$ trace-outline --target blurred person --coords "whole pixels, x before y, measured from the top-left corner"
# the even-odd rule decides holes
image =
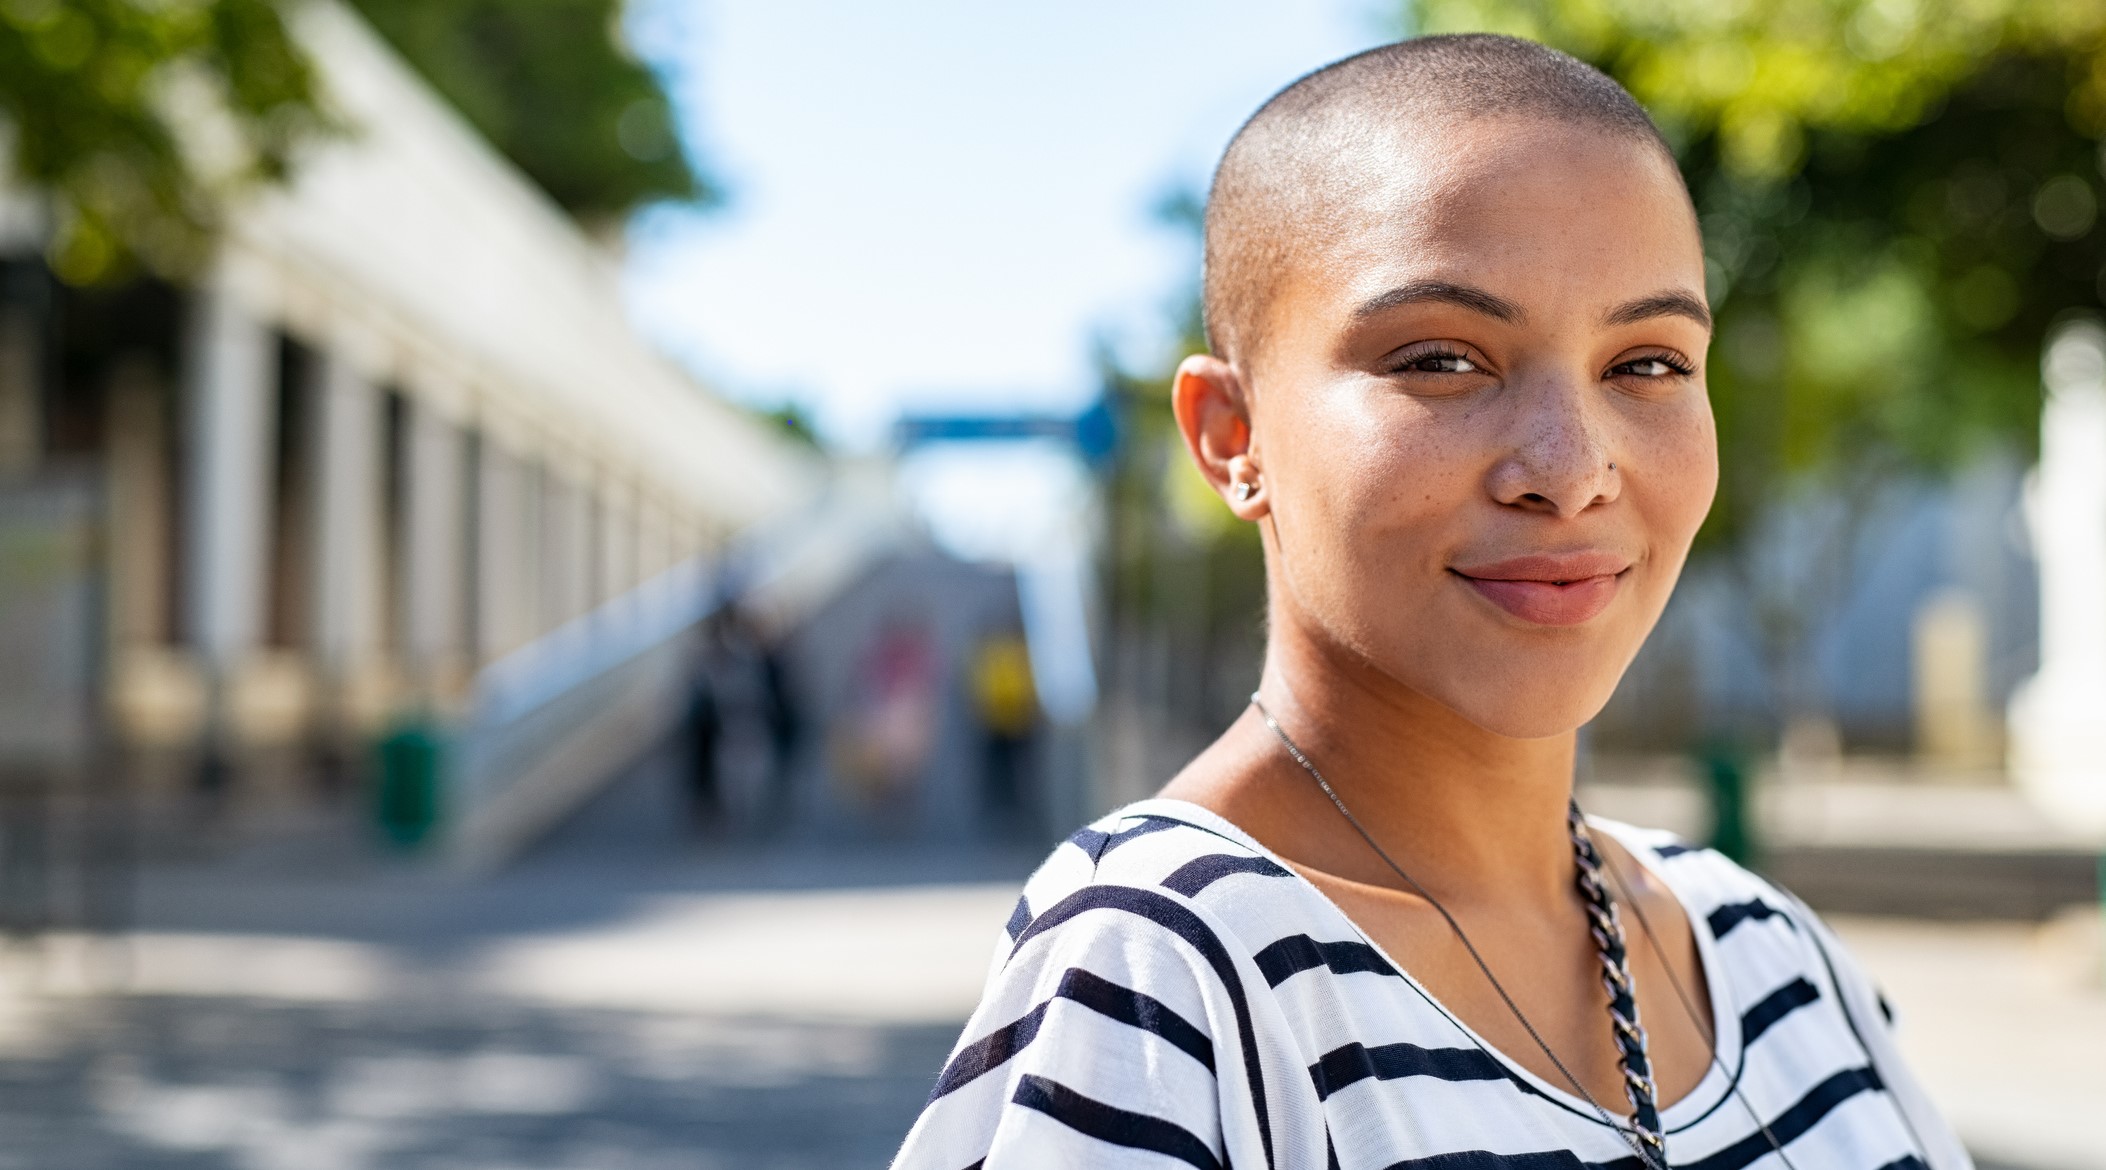
[[[940,662],[932,634],[925,623],[911,616],[895,615],[885,622],[864,652],[856,671],[856,693],[834,736],[835,767],[857,802],[880,812],[898,812],[907,805],[935,747],[939,709]]]
[[[779,824],[792,812],[791,770],[801,720],[780,641],[768,637],[744,600],[733,594],[713,611],[699,629],[686,718],[691,749],[690,800],[698,820],[755,829]]]
[[[1805,905],[1713,851],[1579,813],[1572,791],[1576,730],[1599,712],[1663,609],[1717,485],[1716,439],[1702,370],[1711,335],[1700,228],[1674,159],[1644,111],[1612,80],[1572,58],[1523,40],[1478,35],[1408,40],[1332,64],[1280,91],[1237,133],[1217,171],[1206,214],[1204,294],[1210,353],[1186,358],[1174,379],[1174,410],[1190,455],[1236,517],[1259,526],[1268,576],[1267,659],[1246,712],[1160,792],[1077,833],[1028,882],[976,1010],[896,1166],[1474,1167],[1690,1166],[1956,1170],[1969,1160],[1898,1057],[1881,1002],[1856,963]]]
[[[1026,818],[1024,763],[1039,713],[1028,648],[1020,633],[1004,630],[983,637],[975,650],[970,680],[982,744],[982,803],[991,821],[1006,827],[1021,827]]]
[[[798,690],[792,682],[785,646],[781,637],[769,637],[743,610],[741,627],[750,639],[759,719],[765,730],[769,751],[767,786],[770,815],[778,819],[789,816],[794,801],[794,767],[804,725]]]
[[[690,676],[685,720],[689,757],[685,775],[690,819],[699,828],[710,826],[722,812],[720,761],[723,733],[723,712],[718,693],[717,668],[719,635],[717,618],[714,614],[697,633],[694,661]]]

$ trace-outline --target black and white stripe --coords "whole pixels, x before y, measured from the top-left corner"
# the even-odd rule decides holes
[[[1233,826],[1194,805],[1147,800],[1076,833],[1031,879],[1008,921],[988,989],[894,1164],[901,1170],[1059,1166],[1436,1170],[1639,1170],[1630,1147],[1585,1104],[1485,1046],[1309,884]],[[1862,978],[1840,953],[1823,953],[1802,907],[1716,853],[1608,822],[1595,823],[1656,869],[1689,911],[1712,992],[1721,1066],[1661,1114],[1676,1168],[1782,1170],[1761,1128],[1785,1144],[1795,1166],[1866,1170],[1930,1170],[1918,1137],[1898,1114],[1889,1082],[1907,1073],[1874,1059],[1859,1029],[1888,1027],[1885,1020],[1847,1017],[1835,981]]]

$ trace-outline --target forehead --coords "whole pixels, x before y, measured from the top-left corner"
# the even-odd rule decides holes
[[[1275,327],[1282,309],[1300,318],[1354,304],[1413,280],[1445,280],[1482,287],[1545,317],[1592,312],[1637,296],[1672,290],[1703,296],[1702,245],[1692,208],[1670,160],[1654,144],[1595,128],[1529,121],[1477,120],[1399,132],[1393,139],[1361,145],[1332,162],[1317,213],[1302,226],[1273,306]]]

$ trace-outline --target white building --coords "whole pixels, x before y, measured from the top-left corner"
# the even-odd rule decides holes
[[[459,730],[457,831],[477,840],[515,836],[566,799],[532,764],[555,761],[574,776],[606,764],[577,744],[617,751],[664,708],[640,716],[611,679],[632,670],[678,671],[674,633],[694,616],[695,572],[668,572],[805,506],[820,485],[819,459],[715,400],[640,342],[623,318],[612,258],[464,123],[345,7],[323,0],[289,15],[352,133],[315,148],[285,188],[262,191],[231,211],[216,265],[191,287],[84,293],[56,285],[42,269],[33,200],[18,192],[0,214],[0,464],[18,475],[72,465],[92,468],[105,493],[108,713],[122,742],[179,756],[216,743],[230,760],[299,759],[314,746],[356,751],[392,718],[427,710]],[[537,732],[525,758],[486,746],[529,725],[546,704],[589,684],[601,697]]]

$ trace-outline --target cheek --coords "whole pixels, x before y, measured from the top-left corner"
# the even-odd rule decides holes
[[[1307,430],[1313,440],[1296,458],[1311,489],[1300,502],[1326,520],[1326,530],[1344,544],[1343,555],[1352,560],[1385,559],[1410,545],[1391,544],[1372,538],[1433,523],[1462,499],[1475,480],[1461,454],[1469,448],[1457,426],[1468,421],[1440,416],[1437,409],[1401,396],[1347,386],[1333,391],[1319,422]]]
[[[1641,495],[1640,505],[1655,543],[1684,553],[1708,513],[1718,482],[1718,459],[1714,424],[1707,398],[1698,396],[1685,408],[1649,420],[1635,431],[1633,464],[1645,471],[1634,479]]]

